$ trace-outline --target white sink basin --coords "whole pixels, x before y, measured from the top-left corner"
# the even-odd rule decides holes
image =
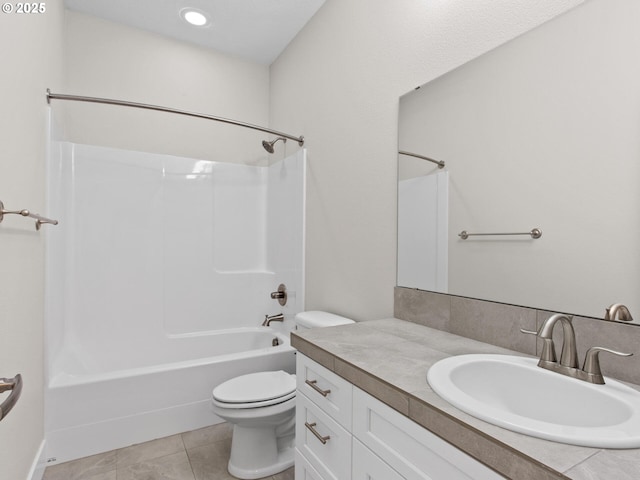
[[[479,355],[454,356],[435,363],[428,371],[427,380],[434,391],[451,404],[470,415],[510,430],[549,440],[576,445],[601,448],[640,448],[640,392],[614,380],[605,377],[606,385],[595,385],[537,367],[537,359],[503,355]]]

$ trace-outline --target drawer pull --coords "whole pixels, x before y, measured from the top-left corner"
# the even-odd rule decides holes
[[[317,386],[317,380],[308,380],[308,379],[304,382],[317,392],[323,396],[326,397],[331,391],[330,389],[324,390],[323,390]]]
[[[305,424],[306,428],[310,430],[314,435],[322,444],[326,444],[330,437],[329,435],[325,436],[322,436],[314,427],[316,426],[316,422],[312,423],[305,422]]]

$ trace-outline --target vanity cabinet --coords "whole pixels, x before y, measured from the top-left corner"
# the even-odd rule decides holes
[[[487,480],[499,480],[503,477],[458,449],[452,446],[427,430],[304,355],[297,353],[296,449],[295,478],[314,480],[442,480],[470,479]]]
[[[351,478],[351,449],[352,443],[351,427],[353,386],[347,381],[298,352],[297,356],[296,377],[297,386],[296,399],[296,458],[295,467],[296,479],[342,480]],[[298,462],[299,457],[303,457],[304,462]]]

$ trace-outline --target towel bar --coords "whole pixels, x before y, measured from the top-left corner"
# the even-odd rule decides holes
[[[35,226],[36,230],[40,230],[42,224],[50,224],[57,225],[58,221],[47,218],[37,214],[33,213],[26,209],[12,211],[4,209],[4,205],[2,201],[0,201],[0,223],[4,218],[4,214],[15,214],[23,216],[32,218],[36,220]]]
[[[493,236],[516,235],[530,235],[532,239],[537,239],[542,236],[542,232],[539,228],[535,228],[528,232],[504,233],[469,233],[464,230],[457,235],[463,240],[465,240],[471,236]]]

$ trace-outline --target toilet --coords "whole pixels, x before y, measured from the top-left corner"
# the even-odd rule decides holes
[[[266,371],[239,376],[224,382],[213,389],[212,405],[214,413],[234,426],[231,451],[228,467],[229,474],[241,479],[255,479],[273,475],[293,466],[294,462],[296,376],[283,371]],[[296,329],[302,330],[355,323],[352,320],[326,312],[317,311],[299,312],[295,317]]]

